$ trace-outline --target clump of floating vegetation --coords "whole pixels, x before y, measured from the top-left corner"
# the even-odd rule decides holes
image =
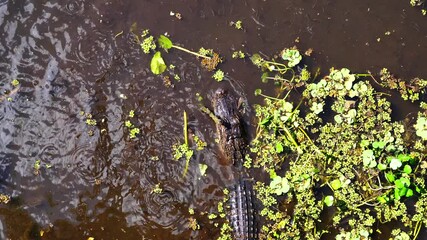
[[[151,35],[148,29],[142,31],[142,34],[139,35],[135,33],[136,25],[133,25],[130,31],[134,34],[136,41],[140,46],[143,53],[148,54],[155,52],[151,60],[150,67],[151,70],[154,74],[159,75],[165,72],[168,68],[162,56],[162,53],[158,49],[159,46],[162,49],[167,53],[172,49],[176,49],[195,56],[201,59],[201,65],[209,71],[214,71],[222,60],[217,52],[216,54],[212,49],[199,48],[201,49],[197,52],[195,52],[176,44],[174,44],[170,38],[164,35],[160,35],[157,40]],[[179,80],[179,75],[174,74],[174,79]],[[170,70],[174,70],[171,67]]]
[[[320,239],[323,235],[330,239],[370,239],[375,236],[397,239],[416,239],[422,227],[427,225],[427,196],[425,183],[427,171],[426,151],[427,131],[427,104],[421,100],[425,94],[426,80],[416,78],[410,81],[404,81],[393,76],[385,68],[381,71],[379,81],[370,74],[355,74],[346,68],[330,70],[329,74],[320,79],[310,74],[306,67],[301,66],[302,56],[295,47],[282,51],[279,58],[268,60],[255,53],[250,59],[262,72],[261,78],[264,82],[273,81],[278,87],[278,94],[274,96],[264,95],[261,89],[257,89],[255,94],[264,98],[264,104],[254,106],[258,123],[256,135],[250,146],[251,156],[247,156],[245,166],[264,169],[270,176],[270,183],[257,182],[255,187],[258,197],[262,204],[260,215],[266,220],[261,229],[260,239]],[[370,82],[398,91],[404,100],[409,100],[420,107],[416,122],[409,119],[397,121],[392,118],[392,103],[386,98],[388,94],[376,91]],[[392,222],[402,224],[394,224],[395,229],[388,231],[385,225]],[[228,239],[227,231],[223,231],[222,239]]]

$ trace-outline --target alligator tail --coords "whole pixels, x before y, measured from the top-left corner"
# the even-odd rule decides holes
[[[229,204],[231,212],[228,216],[231,225],[233,230],[234,240],[255,240],[259,239],[258,233],[259,235],[257,220],[257,214],[254,205],[254,195],[251,180],[246,180],[240,179],[233,187],[230,192]]]

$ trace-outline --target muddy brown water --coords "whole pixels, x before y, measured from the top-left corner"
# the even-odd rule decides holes
[[[214,123],[197,107],[196,92],[208,99],[217,87],[225,87],[244,100],[249,106],[262,100],[253,96],[254,89],[261,87],[272,93],[273,86],[260,83],[258,70],[247,60],[232,60],[232,50],[273,55],[283,48],[295,45],[295,39],[299,38],[298,46],[302,51],[312,47],[314,52],[307,64],[320,67],[324,73],[331,67],[347,67],[356,72],[377,71],[384,66],[404,78],[427,76],[425,61],[427,54],[427,19],[416,9],[409,7],[409,1],[392,0],[388,1],[337,1],[317,0],[313,1],[259,0],[236,1],[226,0],[187,1],[167,0],[86,1],[78,0],[66,1],[0,0],[0,85],[2,92],[11,89],[11,79],[19,79],[21,85],[12,102],[0,101],[0,192],[12,196],[12,202],[0,207],[0,239],[39,239],[40,229],[45,231],[43,239],[152,239],[216,239],[220,232],[201,212],[214,211],[232,168],[217,164],[220,157],[214,140],[215,132]],[[138,45],[133,42],[129,30],[134,22],[140,30],[147,28],[156,36],[168,32],[174,41],[190,49],[213,48],[227,60],[219,67],[227,73],[227,81],[217,83],[211,77],[212,73],[202,69],[196,59],[184,53],[173,51],[164,58],[168,64],[174,64],[182,80],[174,83],[174,88],[165,87],[161,78],[151,74],[148,68],[150,57],[141,53]],[[193,156],[187,178],[181,178],[185,162],[172,160],[171,146],[182,140],[183,110],[189,114],[189,129],[208,142],[207,148]],[[136,139],[131,140],[124,124],[131,109],[137,114],[131,121],[142,130]],[[191,231],[188,226],[188,208],[193,208],[201,226],[200,231]],[[95,128],[86,125],[80,111],[92,114],[99,124]],[[201,177],[197,167],[200,162],[209,165],[207,176]],[[234,29],[229,22],[243,20],[244,32]],[[248,107],[244,118],[249,125],[253,124],[252,112]],[[158,183],[164,191],[158,195],[150,192]],[[395,108],[399,115],[408,113],[408,108],[401,108],[399,104]],[[170,16],[170,10],[182,14],[182,21]],[[36,160],[42,160],[38,174],[33,173]],[[94,136],[88,136],[88,130],[93,130]]]

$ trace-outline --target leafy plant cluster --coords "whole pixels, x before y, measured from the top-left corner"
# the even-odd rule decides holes
[[[173,43],[171,39],[165,35],[161,35],[156,39],[150,33],[148,29],[145,29],[140,36],[135,34],[137,42],[139,43],[143,53],[148,54],[154,52],[153,56],[150,63],[150,68],[153,74],[159,75],[165,72],[168,68],[166,63],[162,56],[162,54],[157,48],[163,49],[167,54],[172,48],[195,56],[202,59],[200,64],[208,70],[212,71],[216,69],[218,64],[222,61],[218,54],[211,49],[200,48],[199,52],[195,52],[183,47]],[[223,73],[219,70],[213,77],[218,81],[222,80],[223,76],[217,75]],[[179,80],[179,75],[174,75],[175,79]],[[174,66],[170,65],[170,70],[173,70]]]
[[[267,221],[261,230],[261,239],[318,239],[325,234],[331,239],[369,239],[383,230],[382,224],[393,222],[400,222],[402,226],[388,233],[391,237],[405,240],[407,236],[416,239],[422,226],[426,224],[427,196],[425,183],[427,164],[425,157],[426,153],[427,127],[426,104],[418,101],[424,93],[425,80],[417,79],[404,84],[385,76],[383,69],[380,84],[385,86],[394,80],[399,88],[389,84],[390,88],[399,90],[403,97],[419,104],[424,109],[419,113],[415,124],[409,124],[405,121],[394,121],[392,117],[391,102],[386,99],[386,94],[376,91],[369,80],[375,80],[371,74],[354,74],[348,69],[331,69],[328,75],[318,80],[312,77],[306,68],[300,68],[302,57],[296,48],[282,50],[280,59],[266,60],[257,54],[251,57],[254,64],[262,70],[262,80],[273,80],[278,87],[280,93],[275,97],[265,95],[259,89],[254,93],[265,98],[264,104],[255,106],[255,110],[258,121],[257,134],[250,147],[253,156],[247,158],[247,162],[270,173],[270,184],[258,182],[255,187],[263,208],[260,213]],[[416,203],[414,212],[409,212],[407,198]],[[330,224],[320,224],[325,221]]]
[[[184,110],[183,116],[184,122],[183,127],[184,139],[184,143],[180,144],[179,143],[175,144],[172,146],[173,154],[173,158],[174,160],[178,160],[182,158],[185,158],[186,162],[185,167],[183,173],[183,177],[185,177],[188,170],[190,161],[194,153],[194,151],[200,151],[204,149],[207,145],[207,143],[202,140],[199,136],[195,135],[193,135],[193,146],[190,145],[188,137],[188,127],[187,114]],[[205,175],[205,173],[207,169],[207,165],[203,164],[199,164],[199,168],[200,170],[201,176]]]
[[[414,78],[407,82],[401,79],[397,78],[392,74],[391,74],[387,68],[383,68],[380,73],[381,80],[382,86],[388,88],[400,91],[401,97],[405,100],[410,100],[413,102],[420,100],[420,96],[424,96],[427,92],[426,90],[427,84],[427,80],[422,79],[418,78]]]

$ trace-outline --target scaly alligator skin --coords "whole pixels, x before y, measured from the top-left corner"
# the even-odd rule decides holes
[[[220,88],[216,91],[213,99],[214,113],[219,122],[217,122],[217,129],[219,136],[221,149],[224,153],[228,160],[241,169],[243,163],[246,145],[241,119],[236,100],[223,89]],[[238,180],[233,186],[230,192],[229,206],[231,211],[228,214],[228,219],[232,227],[235,240],[254,240],[259,239],[258,233],[257,216],[254,206],[254,196],[251,182],[244,179],[244,172],[239,172]]]
[[[230,161],[234,164],[243,164],[244,153],[246,147],[246,143],[243,137],[243,130],[241,122],[241,117],[238,108],[237,103],[234,98],[230,95],[223,89],[219,88],[215,93],[213,99],[214,115],[218,118],[219,122],[217,125],[217,131],[219,135],[220,145],[221,149],[229,161]]]
[[[230,193],[229,203],[231,210],[228,216],[228,218],[233,230],[234,240],[255,240],[259,239],[258,233],[257,214],[253,205],[254,201],[252,186],[250,181],[240,179],[233,187]]]

